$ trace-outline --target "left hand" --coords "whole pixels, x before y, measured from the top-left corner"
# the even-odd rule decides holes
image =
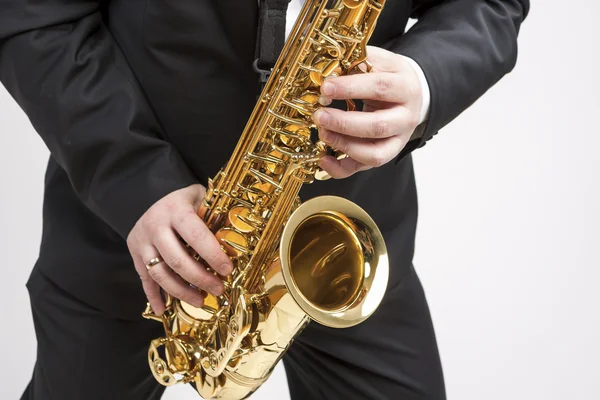
[[[331,177],[339,179],[350,176],[357,172],[384,165],[396,157],[406,145],[419,122],[422,104],[423,90],[417,73],[404,57],[380,48],[369,46],[367,52],[374,69],[369,73],[361,73],[336,77],[328,77],[322,85],[320,103],[325,106],[331,104],[332,100],[361,99],[364,104],[363,110],[354,112],[324,107],[314,113],[313,118],[319,129],[319,136],[322,141],[337,150],[347,154],[346,158],[339,160],[331,156],[324,157],[319,164]]]

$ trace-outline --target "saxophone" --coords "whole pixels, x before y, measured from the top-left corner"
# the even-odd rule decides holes
[[[328,327],[345,328],[361,323],[376,310],[386,290],[389,266],[384,240],[377,226],[366,212],[348,200],[332,196],[323,196],[301,203],[298,194],[303,184],[329,177],[318,166],[318,161],[327,154],[343,157],[319,140],[312,115],[319,107],[319,87],[327,76],[370,71],[371,67],[366,58],[366,47],[385,0],[337,0],[328,8],[325,0],[307,0],[304,5],[229,161],[208,183],[206,195],[197,213],[215,235],[235,267],[229,277],[218,276],[224,281],[225,292],[218,297],[208,294],[202,307],[198,308],[166,294],[166,312],[157,317],[149,305],[142,316],[163,323],[165,335],[152,341],[149,347],[148,360],[154,377],[165,386],[191,382],[203,399],[246,399],[265,382],[294,339],[311,320]],[[354,110],[354,104],[348,100],[348,107]]]

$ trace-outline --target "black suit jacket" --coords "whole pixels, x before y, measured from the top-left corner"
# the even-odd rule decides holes
[[[144,297],[124,240],[138,218],[157,200],[172,191],[196,182],[205,184],[227,160],[253,108],[258,88],[252,67],[257,20],[256,0],[0,0],[0,80],[26,113],[51,152],[46,176],[43,235],[38,266],[43,272],[70,293],[109,313],[125,318],[137,318],[144,304]],[[392,262],[391,285],[400,280],[412,261],[417,214],[417,200],[410,153],[425,144],[434,134],[472,104],[516,64],[518,30],[529,9],[529,0],[388,0],[370,43],[408,56],[421,65],[431,90],[430,114],[422,136],[411,141],[395,162],[343,180],[320,182],[305,186],[301,194],[304,199],[326,193],[347,197],[368,210],[385,234]],[[418,18],[418,22],[404,34],[409,17]]]

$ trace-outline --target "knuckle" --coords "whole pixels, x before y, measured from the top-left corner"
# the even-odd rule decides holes
[[[342,132],[346,132],[348,124],[346,118],[335,118],[338,131]]]
[[[349,99],[352,99],[356,92],[356,88],[354,84],[349,83],[347,84],[342,86],[342,91],[345,92],[345,97]]]
[[[184,224],[189,218],[193,218],[197,216],[194,209],[186,208],[185,209],[179,208],[177,212],[173,214],[173,220],[178,222],[180,224]]]
[[[385,121],[379,118],[376,118],[372,123],[370,129],[371,133],[373,137],[386,137],[389,132],[389,124]]]
[[[347,153],[346,154],[349,152],[349,142],[341,137],[338,140],[338,144],[336,148],[343,153]]]
[[[339,149],[339,135],[333,133],[328,135],[328,142],[331,147],[335,149]]]
[[[147,215],[143,222],[142,226],[145,231],[150,232],[152,233],[157,231],[159,226],[159,219],[156,211],[152,211],[147,214]]]
[[[338,134],[334,134],[331,141],[331,146],[335,149],[345,153],[347,152],[347,146],[348,148],[347,141],[346,141]]]
[[[174,287],[170,290],[170,294],[176,298],[186,302],[191,303],[192,298],[188,291],[181,287],[181,285],[176,285],[178,286]]]
[[[207,273],[201,273],[196,275],[193,279],[194,280],[193,284],[199,288],[205,290],[209,289],[212,285],[212,283],[210,277]]]
[[[330,129],[335,132],[340,132],[343,128],[344,123],[343,118],[339,118],[339,116],[334,112],[329,112],[329,119],[330,117],[329,123]]]
[[[147,222],[156,218],[161,212],[161,208],[160,204],[156,204],[149,208],[145,214],[145,222]]]
[[[167,279],[167,275],[163,272],[156,271],[155,269],[150,269],[149,272],[150,277],[160,286],[163,287],[163,286]]]
[[[388,77],[383,75],[378,75],[376,79],[375,85],[374,89],[377,96],[381,98],[385,96],[390,90],[392,88],[393,84],[392,80]]]
[[[223,264],[229,261],[229,260],[225,254],[221,251],[219,247],[217,247],[214,251],[210,252],[210,255],[205,259],[208,264],[212,268],[216,270]],[[210,277],[206,278],[210,280]]]
[[[183,260],[181,256],[177,255],[173,255],[168,259],[167,264],[174,270],[181,270],[183,262]]]
[[[196,243],[203,242],[207,238],[207,234],[206,230],[201,228],[202,227],[194,227],[190,233],[190,239],[192,243]]]
[[[161,247],[169,247],[171,241],[172,233],[170,229],[160,228],[162,229],[157,228],[155,232],[153,234],[154,239],[153,239],[152,243]]]
[[[173,198],[168,197],[164,199],[162,206],[164,207],[164,211],[165,211],[170,214],[175,212],[177,209],[177,205]]]

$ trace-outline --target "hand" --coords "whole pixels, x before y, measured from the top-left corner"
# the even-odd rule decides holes
[[[196,261],[186,250],[178,235],[197,252],[208,265],[223,276],[229,275],[232,270],[232,263],[221,249],[219,242],[197,214],[197,210],[205,194],[205,189],[202,185],[196,184],[173,192],[158,201],[141,217],[128,235],[127,242],[136,269],[141,279],[144,291],[153,310],[158,315],[162,315],[166,307],[160,292],[161,287],[168,293],[181,300],[198,307],[203,305],[204,297],[199,290],[191,287],[190,283],[198,288],[215,295],[222,294],[224,287],[221,279],[206,270],[205,266]],[[148,269],[146,264],[158,257],[162,261]]]
[[[337,109],[323,107],[313,114],[313,119],[319,127],[319,136],[321,140],[335,149],[349,155],[341,160],[326,155],[320,162],[320,166],[334,178],[345,178],[357,172],[384,165],[396,157],[406,145],[419,122],[423,96],[421,83],[415,70],[404,57],[380,48],[369,46],[367,51],[369,60],[374,67],[370,73],[360,73],[337,77],[327,77],[321,88],[320,104],[327,106],[334,100],[358,99],[363,100],[364,106],[362,111],[344,111]]]

